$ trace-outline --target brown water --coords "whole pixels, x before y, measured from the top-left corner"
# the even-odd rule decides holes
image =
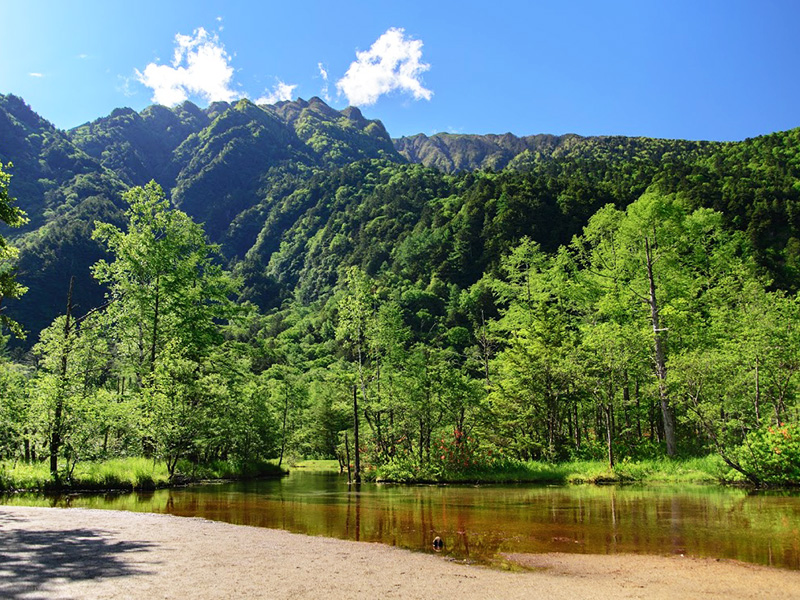
[[[485,563],[500,563],[504,552],[537,552],[673,554],[734,559],[800,570],[800,496],[796,493],[754,493],[711,486],[631,487],[497,485],[477,486],[411,486],[368,484],[349,486],[344,478],[334,474],[297,472],[280,480],[198,486],[153,492],[118,495],[75,495],[55,497],[20,495],[0,499],[2,503],[101,508],[173,514],[345,539],[383,543],[419,551],[433,552],[432,541],[437,534],[445,541],[442,553],[456,559]]]

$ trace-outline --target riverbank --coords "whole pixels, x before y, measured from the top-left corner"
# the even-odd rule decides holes
[[[446,470],[395,463],[374,467],[367,465],[362,474],[362,480],[372,482],[417,484],[497,484],[502,483],[565,484],[743,484],[742,478],[723,463],[717,455],[703,457],[674,459],[622,460],[611,469],[605,461],[578,460],[560,463],[504,460],[463,470]],[[211,480],[241,480],[282,476],[289,472],[273,462],[263,461],[241,464],[225,461],[217,461],[208,465],[196,465],[182,460],[175,478],[170,478],[165,463],[143,458],[132,457],[101,462],[79,463],[70,479],[53,480],[46,463],[0,463],[0,492],[19,491],[55,492],[74,491],[135,491],[150,490]],[[335,460],[301,460],[289,464],[288,470],[339,472],[339,463]]]
[[[459,470],[428,468],[420,469],[414,466],[401,463],[392,463],[365,470],[364,477],[368,480],[397,483],[527,483],[550,484],[622,484],[626,483],[721,484],[736,482],[741,479],[715,454],[703,457],[668,459],[624,460],[617,462],[612,469],[605,460],[579,460],[557,463],[535,461],[497,460]]]
[[[211,480],[241,480],[281,476],[287,474],[286,470],[269,461],[255,461],[247,463],[237,463],[230,461],[216,461],[210,464],[198,465],[184,461],[179,464],[175,476],[171,477],[164,462],[141,457],[129,457],[97,462],[78,463],[70,475],[63,475],[57,480],[52,477],[47,462],[21,463],[0,462],[0,492],[32,491],[40,492],[91,491],[137,491],[150,490]]]
[[[13,599],[66,598],[184,598],[188,595],[199,600],[218,598],[427,598],[452,595],[463,600],[474,598],[590,598],[607,599],[628,598],[669,599],[691,597],[735,599],[800,597],[800,573],[733,562],[672,556],[550,554],[506,556],[510,562],[533,570],[516,573],[451,563],[438,556],[414,553],[382,545],[306,536],[280,531],[162,515],[110,511],[0,506],[0,534],[5,542],[0,549],[0,597]]]

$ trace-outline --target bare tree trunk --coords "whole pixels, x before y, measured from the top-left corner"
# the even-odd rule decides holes
[[[755,375],[755,407],[756,426],[760,428],[760,388],[759,365],[759,360],[756,356]]]
[[[286,444],[287,436],[287,422],[289,406],[289,397],[288,384],[285,390],[285,398],[283,414],[282,433],[282,438],[281,447],[278,466],[281,467],[284,456]],[[286,384],[285,380],[283,384]]]
[[[419,441],[418,456],[419,464],[422,465],[424,457],[423,455],[424,449],[424,440],[425,442],[424,433],[424,424],[423,419],[421,416],[418,418],[419,424]]]
[[[601,405],[605,417],[606,425],[606,431],[607,453],[609,465],[610,469],[614,467],[614,458],[612,442],[613,438],[613,425],[612,406],[610,403]]]
[[[642,439],[641,416],[641,411],[639,389],[639,383],[637,379],[635,386],[636,412],[637,432],[639,441]]]
[[[72,297],[74,282],[74,276],[71,276],[67,301],[66,317],[63,333],[64,337],[61,361],[60,380],[58,389],[56,395],[56,403],[54,413],[54,420],[50,443],[50,469],[51,475],[56,479],[58,475],[58,453],[62,443],[61,432],[62,428],[63,410],[66,390],[68,361],[70,349],[69,346],[71,329]]]
[[[396,455],[396,434],[394,424],[394,411],[391,407],[389,410],[389,417],[390,439],[390,456],[393,457]]]
[[[653,259],[649,239],[645,237],[646,261],[649,284],[649,304],[651,312],[651,318],[654,335],[656,375],[657,375],[663,424],[668,456],[672,457],[676,455],[677,449],[676,442],[674,413],[670,401],[667,385],[667,375],[664,334],[665,330],[660,327],[658,306],[657,302],[655,282],[653,272]]]
[[[623,390],[623,410],[626,432],[625,437],[630,440],[632,429],[629,409],[630,401],[630,391],[628,375],[627,371],[625,371],[625,376]]]
[[[567,432],[569,440],[574,440],[575,438],[574,432],[572,411],[572,407],[568,405],[566,410],[567,422]]]
[[[159,309],[160,299],[160,275],[157,275],[155,289],[155,298],[153,322],[153,328],[150,351],[150,371],[151,375],[154,373],[156,361],[156,356],[158,336]]]
[[[357,386],[354,385],[353,390],[353,409],[354,431],[354,453],[355,457],[354,474],[354,479],[355,483],[361,483],[359,437],[359,426],[358,403],[358,397]],[[359,360],[360,358],[360,352],[359,354]]]
[[[352,482],[352,476],[350,460],[349,440],[348,439],[347,432],[345,432],[345,440],[344,438],[345,445],[346,459],[348,475],[348,483]]]
[[[489,341],[486,334],[486,326],[483,308],[481,311],[481,334],[480,343],[482,351],[482,355],[484,371],[485,383],[487,387],[491,386],[489,367],[490,349]]]

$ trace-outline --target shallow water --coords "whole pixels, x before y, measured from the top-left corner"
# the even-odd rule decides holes
[[[455,559],[485,563],[500,563],[504,552],[538,552],[674,554],[733,559],[800,570],[800,493],[753,493],[713,486],[605,486],[459,485],[437,486],[412,486],[377,484],[348,485],[346,478],[328,473],[297,472],[280,480],[205,485],[130,494],[46,496],[25,494],[0,498],[0,503],[13,504],[82,507],[166,513],[345,539],[383,543],[419,551],[433,552],[432,541],[438,534],[446,544],[441,553]]]

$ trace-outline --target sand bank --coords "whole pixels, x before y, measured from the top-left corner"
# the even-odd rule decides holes
[[[800,598],[800,573],[733,562],[683,557],[571,555],[567,554],[511,555],[507,558],[534,569],[526,572],[509,572],[451,563],[439,556],[419,554],[387,546],[300,535],[279,531],[162,515],[83,509],[58,509],[0,506],[0,597],[14,599],[53,598],[180,599],[243,598],[295,599],[382,598],[528,599],[637,598],[674,600],[686,598],[748,599],[753,598]]]

